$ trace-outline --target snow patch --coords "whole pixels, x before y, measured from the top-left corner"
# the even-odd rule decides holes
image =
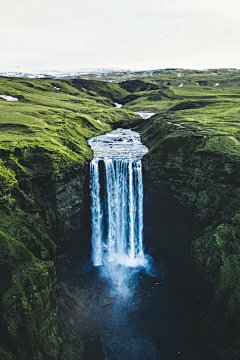
[[[102,122],[98,119],[97,118],[96,122],[100,123]]]
[[[54,89],[58,90],[59,92],[60,88],[59,87],[55,86],[54,85]]]
[[[215,85],[216,87],[220,85],[219,83],[215,83],[214,87]]]
[[[183,85],[184,84],[180,84],[179,86],[178,84],[178,87],[182,87]]]
[[[18,98],[17,98],[10,96],[2,94],[1,96],[0,94],[0,97],[8,101],[18,101]]]
[[[200,86],[200,84],[198,82],[194,83],[198,86]]]

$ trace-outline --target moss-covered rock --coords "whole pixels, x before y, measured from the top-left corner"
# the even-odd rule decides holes
[[[67,80],[39,79],[0,78],[1,93],[17,97],[19,101],[14,104],[0,99],[0,269],[1,273],[0,284],[0,346],[1,358],[23,360],[59,359],[60,355],[64,358],[81,358],[81,354],[74,348],[62,346],[62,340],[58,330],[58,307],[57,280],[54,262],[59,238],[65,239],[69,230],[81,229],[82,221],[85,184],[88,174],[88,165],[92,157],[92,151],[86,142],[88,138],[111,130],[113,123],[139,117],[134,112],[115,108],[113,103],[129,93],[117,85],[96,81],[90,82]]]
[[[35,358],[36,353],[50,355],[56,359],[59,349],[59,341],[57,329],[58,311],[56,297],[56,275],[53,262],[40,260],[33,256],[31,252],[27,250],[25,246],[18,241],[1,233],[0,238],[1,243],[0,258],[1,283],[2,313],[2,324],[3,330],[6,330],[6,342],[11,349],[17,354],[18,358],[25,359]]]
[[[15,356],[14,356],[9,352],[5,350],[1,345],[0,347],[0,356],[2,360],[14,360],[16,359]]]
[[[221,136],[220,144],[214,134],[204,132],[204,128],[197,128],[189,121],[173,123],[170,113],[168,116],[158,114],[139,127],[142,137],[143,143],[149,147],[150,151],[143,159],[143,164],[147,180],[160,187],[167,183],[174,192],[176,197],[184,204],[194,208],[196,233],[196,239],[192,245],[192,251],[205,294],[206,309],[202,316],[202,323],[205,334],[210,341],[213,347],[223,359],[236,359],[236,355],[240,345],[240,299],[239,295],[240,281],[240,201],[239,174],[240,158],[239,154],[240,146],[229,145],[226,125],[226,134]]]

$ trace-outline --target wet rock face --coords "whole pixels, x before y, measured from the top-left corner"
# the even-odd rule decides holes
[[[213,295],[210,304],[202,315],[202,324],[207,334],[212,340],[212,344],[223,359],[235,359],[240,343],[240,325],[239,321],[240,309],[240,258],[239,254],[240,250],[239,241],[240,237],[239,214],[231,215],[225,210],[234,210],[234,206],[225,207],[221,213],[221,218],[217,218],[213,224],[203,229],[203,235],[194,241],[192,245],[192,251],[194,255],[196,264],[200,272],[204,286],[208,288],[212,287]],[[239,200],[239,192],[235,192],[234,195]],[[228,204],[230,205],[231,198]]]
[[[102,294],[101,287],[95,283],[74,286],[68,282],[61,282],[59,285],[59,294],[61,298],[59,310],[59,324],[64,342],[68,345],[62,348],[61,360],[87,359],[106,359],[102,351],[102,346],[99,337],[99,331],[98,326],[99,322],[103,320],[106,308],[112,304],[112,300],[110,296],[105,296]]]
[[[192,251],[199,274],[200,283],[203,288],[202,297],[206,304],[206,309],[202,316],[202,324],[207,337],[211,339],[212,345],[223,359],[235,359],[240,346],[240,324],[238,320],[240,313],[240,225],[239,217],[240,209],[239,174],[239,163],[235,157],[227,156],[221,156],[213,151],[201,151],[207,138],[192,136],[192,131],[187,128],[180,129],[171,127],[173,125],[163,121],[149,131],[142,127],[142,135],[143,143],[149,147],[150,151],[143,159],[143,165],[145,173],[145,180],[162,190],[167,184],[182,204],[194,209],[195,235],[195,240],[192,244]]]
[[[83,205],[84,191],[85,187],[84,186],[88,169],[87,166],[84,170],[82,169],[79,170],[79,174],[74,176],[70,181],[66,182],[56,183],[56,209],[58,217],[58,221],[61,226],[61,231],[65,234],[70,230],[76,231],[80,229],[82,224],[82,217]]]

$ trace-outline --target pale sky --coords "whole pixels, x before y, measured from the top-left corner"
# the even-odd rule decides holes
[[[229,67],[240,68],[240,5],[239,0],[0,0],[0,71],[55,70],[64,70],[90,68],[115,67],[125,69],[156,69],[172,67],[191,68],[199,69]]]

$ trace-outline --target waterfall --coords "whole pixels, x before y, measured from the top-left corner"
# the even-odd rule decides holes
[[[118,129],[107,134],[93,138],[88,141],[91,147],[94,151],[94,157],[90,165],[90,175],[92,226],[92,256],[93,264],[97,266],[112,262],[129,266],[143,266],[146,261],[143,248],[143,192],[142,169],[141,158],[148,151],[146,147],[141,144],[140,135],[130,130],[124,130]]]

